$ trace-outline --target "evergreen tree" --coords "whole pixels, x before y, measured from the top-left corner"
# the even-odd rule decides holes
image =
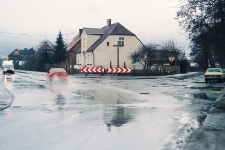
[[[67,60],[66,49],[66,45],[64,41],[63,42],[63,38],[61,32],[61,31],[60,31],[56,39],[56,45],[54,46],[55,50],[54,54],[53,59],[54,62],[60,64],[58,63],[65,62]]]

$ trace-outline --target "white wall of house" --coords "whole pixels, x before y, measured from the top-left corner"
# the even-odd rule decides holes
[[[82,57],[81,53],[77,53],[76,56],[76,63],[77,65],[81,65],[82,63],[81,55]]]
[[[109,67],[110,63],[110,59],[111,61],[112,67],[117,67],[117,47],[113,46],[118,44],[119,38],[123,37],[124,45],[123,47],[119,47],[119,67],[123,67],[125,61],[126,67],[131,67],[135,66],[136,69],[142,69],[143,67],[142,65],[138,63],[134,64],[131,63],[132,61],[129,57],[131,53],[132,53],[137,50],[140,46],[144,45],[138,40],[136,36],[120,35],[110,35],[93,51],[95,52],[86,52],[86,51],[94,42],[100,38],[100,36],[90,35],[86,35],[86,34],[84,31],[81,38],[81,53],[76,54],[77,60],[77,64],[81,64],[80,67],[87,66],[92,67],[92,66],[96,67],[101,66],[105,67]]]
[[[109,35],[102,43],[102,44],[97,47],[94,51],[94,65],[97,66],[109,66],[110,64],[110,60],[113,67],[117,67],[117,47],[112,46],[115,45],[117,45],[120,37],[123,37],[124,39],[124,45],[123,47],[119,47],[119,67],[123,67],[125,61],[126,66],[129,67],[136,65],[140,65],[142,68],[141,64],[137,63],[138,64],[134,64],[130,63],[132,62],[130,58],[129,59],[130,54],[131,54],[139,48],[137,47],[143,46],[143,44],[134,36],[120,35],[122,36],[116,35]],[[109,42],[109,45],[107,45],[107,42]]]
[[[84,32],[86,31],[84,29],[81,36],[81,50],[85,50],[85,51],[97,41],[100,37],[100,35],[88,35]]]
[[[87,54],[86,50],[96,42],[100,37],[100,35],[87,35],[84,29],[81,36],[81,53],[82,54],[78,55],[80,59],[82,65],[93,65],[93,60],[92,62],[93,56],[91,52],[91,54]]]

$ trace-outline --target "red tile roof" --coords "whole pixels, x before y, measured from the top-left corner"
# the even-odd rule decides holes
[[[35,56],[36,56],[43,50],[49,50],[54,51],[54,49],[50,46],[48,45],[50,44],[45,43],[36,51]]]
[[[81,40],[81,37],[78,33],[78,35],[74,37],[72,41],[68,44],[66,50],[69,51]]]

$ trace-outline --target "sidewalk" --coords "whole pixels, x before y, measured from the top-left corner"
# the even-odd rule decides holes
[[[207,116],[202,126],[196,130],[194,132],[190,138],[188,143],[184,149],[187,150],[224,150],[225,146],[225,110],[223,110],[216,108],[213,106]],[[223,92],[220,97],[218,97],[216,101],[220,101],[220,100],[225,98],[225,90],[224,88]],[[225,83],[223,83],[223,87],[225,87]]]
[[[13,100],[13,96],[10,92],[6,90],[4,86],[3,87],[2,83],[0,83],[0,111],[5,109],[11,106],[11,104]]]

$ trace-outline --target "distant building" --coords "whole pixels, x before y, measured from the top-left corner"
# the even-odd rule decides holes
[[[151,52],[151,55],[148,62],[148,65],[177,65],[179,60],[178,59],[178,54],[179,54],[178,52],[168,51],[159,50],[155,50]],[[172,58],[171,60],[169,59]]]
[[[32,49],[34,48],[27,49],[26,47],[24,50],[20,50],[16,49],[8,55],[8,60],[19,61],[28,61],[34,54],[35,52],[36,51]]]
[[[43,56],[43,55],[46,51],[52,59],[53,55],[54,55],[54,50],[46,41],[44,44],[39,47],[41,48],[38,48],[38,49],[34,55],[36,59],[37,58],[38,59]]]

